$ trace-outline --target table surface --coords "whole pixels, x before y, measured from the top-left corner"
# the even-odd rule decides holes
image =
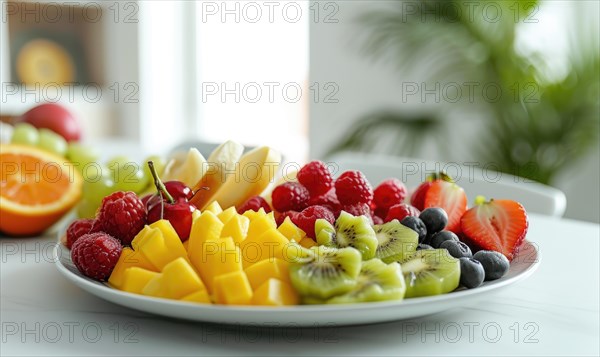
[[[1,238],[0,291],[0,318],[2,329],[1,356],[26,355],[46,356],[91,355],[147,356],[226,355],[431,355],[455,356],[476,355],[554,355],[600,355],[599,260],[600,225],[531,214],[528,239],[538,245],[542,258],[541,266],[530,278],[487,296],[477,303],[418,319],[380,324],[348,327],[336,326],[285,329],[205,324],[164,318],[124,308],[92,296],[67,281],[56,269],[52,257],[56,236],[23,239]]]

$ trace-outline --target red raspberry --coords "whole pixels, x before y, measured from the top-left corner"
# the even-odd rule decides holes
[[[250,198],[237,209],[238,214],[242,214],[248,210],[252,210],[258,212],[260,208],[263,208],[266,213],[272,212],[271,208],[264,198],[260,196],[254,196]]]
[[[307,236],[314,239],[315,237],[315,223],[317,219],[326,219],[329,223],[334,224],[335,220],[333,213],[328,209],[322,206],[316,205],[305,209],[301,212],[295,215],[290,216],[291,221],[305,232]]]
[[[109,278],[112,271],[117,263],[122,250],[121,244],[118,240],[106,233],[102,232],[97,232],[84,235],[74,242],[72,247],[71,254],[72,261],[81,273],[93,279],[101,281],[105,281]]]
[[[292,211],[287,211],[285,212],[277,214],[276,212],[276,222],[277,226],[280,226],[284,221],[286,217],[288,217],[294,222],[296,216],[300,214],[300,212]]]
[[[66,244],[67,248],[71,249],[74,242],[82,236],[91,232],[95,221],[94,219],[78,219],[70,224],[66,232]]]
[[[353,205],[343,206],[342,210],[354,216],[360,216],[362,215],[367,217],[373,224],[372,213],[370,208],[368,204],[363,203],[359,203]]]
[[[378,216],[374,215],[373,214],[372,219],[374,225],[379,225],[384,224],[384,223],[383,219]]]
[[[301,168],[298,173],[297,176],[298,181],[307,188],[311,196],[318,196],[327,193],[333,186],[333,179],[330,172],[325,164],[321,161],[312,161]]]
[[[373,191],[370,184],[361,171],[345,171],[335,182],[336,195],[342,205],[352,205],[358,203],[363,203],[370,205],[373,198]]]
[[[123,245],[129,245],[138,232],[142,230],[146,223],[147,213],[145,206],[135,193],[119,191],[112,194],[104,198],[97,216],[97,220],[101,230],[120,240]]]
[[[420,211],[416,208],[408,204],[402,203],[403,204],[398,204],[391,207],[390,208],[383,222],[388,222],[396,218],[399,221],[403,221],[401,220],[408,216],[413,216],[417,217],[420,215]]]
[[[395,178],[391,178],[383,181],[374,191],[374,196],[373,200],[376,206],[383,209],[387,209],[392,206],[403,202],[407,194],[407,189],[405,185],[399,180]]]
[[[300,211],[307,207],[309,198],[309,192],[304,186],[296,182],[286,182],[276,187],[272,193],[272,203],[273,207],[276,211],[283,212],[291,210]]]
[[[323,206],[327,208],[332,212],[333,212],[335,217],[339,216],[341,209],[341,205],[336,195],[335,188],[332,188],[324,194],[319,196],[315,196],[310,198],[308,204],[310,206],[318,205]]]
[[[387,216],[388,210],[389,209],[385,209],[378,207],[373,210],[374,216],[376,216],[382,219],[383,221],[386,216]]]

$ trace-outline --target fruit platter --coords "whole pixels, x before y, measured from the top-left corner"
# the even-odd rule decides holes
[[[520,202],[500,198],[471,197],[471,204],[463,189],[442,172],[430,176],[410,191],[400,179],[390,178],[373,185],[363,173],[354,169],[335,176],[324,162],[313,160],[292,173],[279,170],[281,154],[267,146],[246,150],[238,142],[226,141],[205,158],[195,147],[165,159],[153,155],[136,167],[125,158],[115,158],[99,168],[110,174],[89,181],[85,171],[56,168],[65,175],[63,182],[45,182],[43,174],[32,185],[19,178],[20,170],[2,170],[2,203],[3,222],[0,230],[17,235],[42,231],[72,208],[80,216],[62,229],[54,252],[58,269],[69,280],[85,290],[104,299],[139,310],[172,317],[221,323],[290,323],[300,327],[318,323],[359,324],[394,320],[426,315],[463,305],[533,274],[541,258],[535,246],[526,240],[528,216]],[[33,162],[44,168],[44,163],[67,161],[88,166],[99,161],[92,152],[77,143],[65,142],[45,130],[38,134],[28,123],[15,127],[13,142],[2,146],[2,162],[18,162],[23,167]],[[38,210],[27,209],[28,200],[34,195],[38,201]],[[44,201],[46,190],[53,196]]]

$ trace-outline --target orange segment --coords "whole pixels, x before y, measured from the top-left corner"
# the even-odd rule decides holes
[[[0,231],[12,235],[34,235],[42,232],[56,222],[77,203],[80,197],[83,180],[78,171],[64,158],[33,147],[17,145],[0,145],[0,213],[2,217],[0,221]]]

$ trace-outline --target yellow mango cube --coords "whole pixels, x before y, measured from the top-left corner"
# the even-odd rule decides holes
[[[126,269],[124,273],[123,283],[120,289],[124,291],[137,294],[141,294],[143,289],[148,283],[152,279],[160,275],[160,273],[137,267],[131,267]]]
[[[215,241],[219,239],[224,225],[217,217],[215,214],[209,211],[204,211],[198,218],[193,221],[190,234],[187,252],[190,260],[196,269],[200,272],[204,253],[203,246],[204,242],[208,240]]]
[[[181,301],[185,301],[199,303],[211,304],[212,303],[209,295],[207,291],[205,290],[201,290],[203,291],[198,291],[191,294],[187,295],[180,299]]]
[[[166,265],[160,274],[150,280],[142,290],[142,294],[173,299],[178,299],[198,291],[206,290],[205,286],[199,276],[186,259],[182,258],[177,259]]]
[[[318,245],[312,238],[308,237],[304,237],[297,243],[303,247],[308,249],[314,246],[316,246]]]
[[[266,259],[252,265],[244,270],[253,290],[255,290],[269,279],[274,278],[284,281],[289,281],[289,271],[288,269],[289,263],[281,259],[276,258],[272,259]]]
[[[249,282],[244,272],[242,271],[237,271],[226,274],[222,274],[214,278],[215,298],[217,303],[231,305],[246,305],[250,304],[252,298],[253,292]]]
[[[208,211],[211,212],[216,215],[217,215],[224,211],[223,210],[217,201],[213,201],[202,211],[204,212]]]
[[[233,217],[237,215],[238,215],[237,211],[235,207],[230,207],[225,210],[217,215],[217,216],[222,223],[225,224]]]
[[[255,305],[283,306],[288,305],[297,305],[299,302],[299,296],[289,283],[275,279],[270,279],[265,282],[257,289],[254,292],[252,299],[252,304]]]
[[[250,221],[247,217],[240,215],[236,214],[226,223],[221,232],[221,237],[233,237],[234,242],[238,243],[242,242],[245,238],[247,234],[249,226]]]
[[[125,272],[128,268],[137,267],[152,271],[159,271],[159,269],[157,268],[140,253],[136,252],[129,247],[124,247],[114,268],[110,276],[108,281],[110,285],[118,289],[122,289],[122,285],[124,280]]]
[[[251,221],[255,219],[256,218],[263,216],[267,214],[264,209],[265,208],[259,208],[259,210],[258,211],[248,210],[241,215],[243,215],[249,218]]]
[[[243,263],[244,268],[261,261],[265,259],[279,258],[285,260],[285,254],[290,243],[284,235],[274,228],[270,228],[259,235],[252,236],[249,234],[244,241],[240,242],[240,247],[242,255]]]
[[[186,252],[188,251],[189,243],[189,239],[183,242],[184,249],[186,250]]]
[[[181,241],[169,222],[165,220],[155,222],[155,223],[166,221],[168,226],[158,225],[159,228],[153,227],[154,224],[148,227],[148,233],[141,239],[137,241],[135,245],[132,243],[134,250],[140,253],[157,268],[161,270],[168,264],[174,260],[181,257],[187,259],[187,253]],[[172,231],[170,233],[166,227],[170,227]],[[163,234],[163,227],[165,230],[166,234]],[[134,242],[137,238],[137,235],[134,239]]]
[[[227,237],[204,242],[202,252],[204,252],[195,266],[199,273],[209,292],[213,293],[214,278],[220,275],[243,270],[242,265],[242,259],[239,247],[235,243],[231,237]]]
[[[266,215],[262,215],[250,220],[248,231],[247,238],[251,237],[255,239],[257,238],[267,231],[272,229],[274,230],[278,229],[272,212]]]
[[[299,228],[293,223],[289,217],[286,217],[283,223],[277,228],[279,232],[283,234],[289,241],[293,240],[299,242],[306,236],[305,232]]]

